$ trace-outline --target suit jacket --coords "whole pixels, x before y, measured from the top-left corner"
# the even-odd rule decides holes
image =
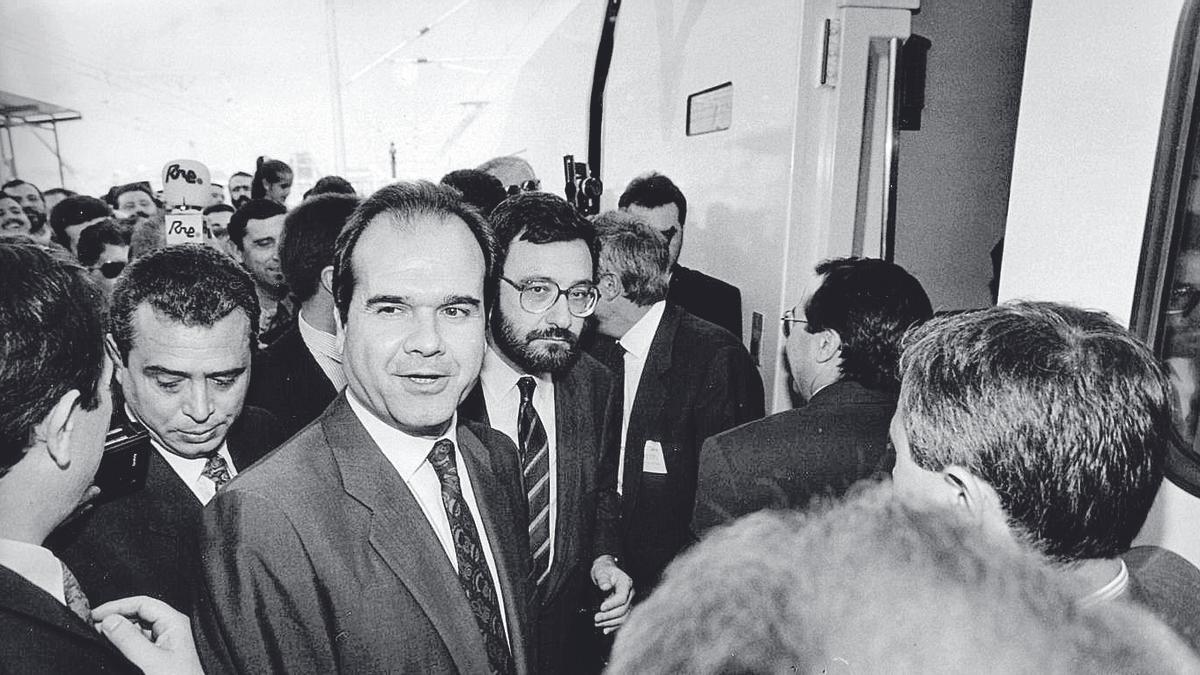
[[[195,543],[202,503],[156,450],[151,449],[144,488],[134,493],[96,506],[86,515],[56,531],[47,544],[74,573],[92,605],[137,594],[159,598],[186,614],[190,609],[192,596],[187,571],[195,554]],[[252,407],[245,407],[225,438],[235,467],[240,472],[274,448],[281,439],[276,421],[268,412]],[[124,416],[123,405],[113,414]]]
[[[142,672],[126,660],[102,636],[49,594],[11,570],[0,566],[0,650],[0,673],[49,673],[62,674],[125,673],[134,674]]]
[[[702,446],[693,527],[696,533],[746,514],[766,508],[804,508],[817,496],[841,496],[853,483],[866,478],[881,478],[889,474],[896,458],[888,443],[888,426],[896,406],[896,396],[843,379],[819,390],[806,405],[755,421],[709,438]]]
[[[1147,609],[1175,631],[1193,650],[1200,650],[1200,603],[1197,599],[1200,595],[1200,571],[1184,558],[1166,549],[1154,546],[1137,546],[1118,556],[1127,564],[1129,579],[1124,598]]]
[[[317,418],[337,395],[337,391],[321,369],[303,341],[297,324],[294,320],[275,341],[254,356],[250,384],[246,399],[246,404],[262,408],[274,414],[280,422],[286,439]]]
[[[742,303],[740,290],[732,285],[698,271],[676,264],[673,269],[667,300],[695,316],[715,324],[724,328],[740,340],[743,338],[742,325]]]
[[[489,670],[483,639],[456,573],[414,496],[358,419],[343,393],[318,419],[224,489],[204,510],[200,561],[202,566],[193,626],[205,672],[333,673],[338,672],[483,673]],[[467,422],[457,428],[459,462],[468,467],[482,520],[493,552],[507,616],[509,640],[518,672],[530,672],[528,600],[531,581],[525,503],[515,451],[506,436],[486,427]]]
[[[647,355],[626,432],[622,503],[622,539],[628,567],[640,597],[644,597],[656,584],[665,565],[692,540],[690,525],[701,445],[709,436],[764,416],[764,394],[762,380],[748,352],[738,339],[726,330],[694,316],[668,303]],[[607,340],[596,343],[600,360],[623,372],[623,352],[617,343]],[[643,471],[647,443],[661,447],[667,474]]]
[[[619,517],[615,487],[621,411],[621,385],[603,365],[585,353],[570,370],[553,378],[555,403],[557,504],[552,562],[546,580],[535,591],[539,611],[538,646],[539,673],[576,672],[582,649],[588,649],[595,604],[592,600],[590,570],[595,558],[606,553],[619,557],[617,522]],[[478,382],[459,408],[460,416],[486,424],[490,423],[481,386]]]

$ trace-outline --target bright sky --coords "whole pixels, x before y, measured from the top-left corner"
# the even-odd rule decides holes
[[[67,188],[98,195],[114,184],[147,179],[159,185],[163,163],[176,158],[196,159],[208,164],[217,183],[236,170],[253,171],[255,157],[264,154],[291,162],[301,175],[306,156],[316,176],[335,173],[328,0],[196,0],[186,3],[157,3],[117,0],[4,0],[0,5],[0,89],[79,110],[84,119],[59,126]],[[333,0],[342,87],[347,179],[368,190],[390,178],[389,142],[396,143],[398,176],[437,178],[450,169],[473,166],[489,157],[518,149],[498,147],[510,97],[522,66],[582,0]],[[50,131],[13,130],[18,175],[46,189],[59,184]],[[404,47],[354,81],[350,78],[403,42]],[[298,174],[296,196],[309,182]]]

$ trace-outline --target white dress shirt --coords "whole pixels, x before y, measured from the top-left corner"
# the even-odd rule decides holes
[[[215,496],[217,488],[213,480],[201,475],[208,461],[208,457],[192,458],[186,458],[169,451],[152,435],[151,440],[153,447],[187,486],[202,504],[206,504]],[[227,443],[223,442],[216,452],[226,460],[231,479],[238,474],[227,447]]]
[[[1089,594],[1080,600],[1081,607],[1093,607],[1100,604],[1114,601],[1126,592],[1129,582],[1129,575],[1128,568],[1124,560],[1117,558],[1121,566],[1114,578],[1102,587]]]
[[[301,339],[321,370],[333,385],[334,389],[339,392],[346,387],[347,382],[342,363],[342,352],[339,341],[336,335],[332,335],[314,327],[305,320],[303,309],[298,314],[297,324]]]
[[[0,565],[16,573],[52,596],[66,607],[62,563],[52,552],[41,546],[8,539],[0,539]],[[7,639],[17,639],[14,635]]]
[[[494,556],[473,489],[467,462],[461,458],[462,452],[456,437],[457,414],[452,419],[447,432],[439,439],[429,439],[412,436],[393,427],[379,418],[363,404],[348,389],[347,398],[351,409],[388,460],[396,470],[418,503],[439,541],[451,565],[457,573],[458,563],[449,521],[441,495],[441,484],[428,456],[437,441],[446,438],[455,444],[456,465],[463,497],[470,509],[481,543],[492,579],[507,637],[508,626],[505,605]]]
[[[654,303],[650,308],[618,341],[625,351],[624,356],[623,409],[621,435],[621,444],[618,467],[617,490],[619,494],[623,494],[623,486],[626,449],[626,438],[631,414],[649,350],[662,319],[666,304],[665,300]]]
[[[518,424],[518,414],[520,407],[520,393],[516,382],[526,374],[515,370],[498,355],[493,346],[489,346],[485,353],[480,375],[485,404],[490,425],[507,436],[519,445]],[[533,375],[536,381],[532,403],[542,422],[548,438],[549,480],[549,507],[550,555],[547,570],[554,560],[557,496],[556,421],[554,398],[554,383],[548,374]]]

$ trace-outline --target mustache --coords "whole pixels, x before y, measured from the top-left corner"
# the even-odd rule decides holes
[[[556,327],[552,327],[543,329],[532,331],[526,335],[526,342],[538,339],[556,339],[565,341],[574,346],[577,341],[576,335],[566,328]]]

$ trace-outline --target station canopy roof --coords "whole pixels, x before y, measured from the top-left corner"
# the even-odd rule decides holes
[[[81,115],[78,111],[54,104],[0,90],[0,128],[32,124],[54,123],[82,119]]]

